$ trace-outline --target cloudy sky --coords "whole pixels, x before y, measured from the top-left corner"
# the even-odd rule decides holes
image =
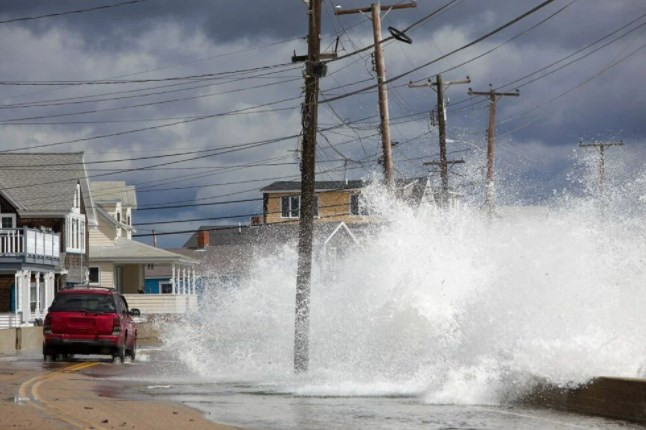
[[[0,150],[41,151],[85,151],[90,175],[97,180],[124,180],[137,186],[140,209],[134,216],[140,233],[186,230],[199,226],[246,221],[248,217],[153,225],[157,222],[253,214],[261,211],[260,188],[278,179],[297,179],[302,77],[300,66],[289,64],[293,52],[306,53],[307,14],[303,0],[149,0],[81,13],[26,20],[18,19],[121,3],[117,0],[3,0],[0,4]],[[451,81],[471,76],[473,90],[487,90],[489,84],[508,91],[519,87],[522,96],[499,101],[497,124],[497,184],[502,199],[541,203],[563,188],[577,188],[571,178],[578,173],[577,141],[622,140],[628,145],[613,151],[608,161],[618,182],[640,170],[646,155],[643,145],[646,130],[646,92],[642,81],[646,51],[646,4],[630,0],[556,0],[532,15],[470,48],[424,67],[390,84],[390,106],[398,177],[427,175],[423,162],[437,157],[437,130],[430,125],[429,113],[436,101],[432,90],[407,88],[408,80],[424,80],[439,73]],[[410,30],[413,45],[392,41],[385,45],[388,76],[396,76],[435,60],[472,41],[538,5],[540,1],[491,0],[419,1],[417,8],[394,11],[385,17],[383,26],[402,29],[447,3],[450,7]],[[380,146],[376,92],[371,90],[321,106],[317,179],[367,178],[380,170],[377,161]],[[481,188],[485,153],[488,106],[482,98],[468,98],[467,87],[455,85],[447,90],[450,152],[468,162],[452,172],[454,185],[465,184],[477,192]],[[371,22],[363,15],[333,16],[334,7],[352,8],[366,5],[358,0],[324,1],[322,47],[331,52],[337,41],[340,56],[372,44]],[[369,50],[329,64],[328,76],[322,80],[322,99],[331,98],[373,85],[376,79]],[[169,235],[160,239],[163,246],[182,245],[187,235]],[[58,81],[74,81],[84,85],[50,85]],[[154,205],[173,205],[167,209],[149,209]],[[203,204],[232,201],[246,202],[212,205]],[[87,84],[98,79],[113,83]]]

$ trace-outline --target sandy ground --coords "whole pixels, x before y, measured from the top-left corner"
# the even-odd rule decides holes
[[[41,358],[32,354],[21,356],[17,359],[0,355],[0,429],[107,429],[203,429],[228,430],[234,428],[209,422],[200,412],[182,405],[145,399],[124,399],[117,397],[118,386],[98,384],[100,374],[117,375],[121,372],[125,372],[126,366],[103,362],[82,361],[62,363],[43,363]]]

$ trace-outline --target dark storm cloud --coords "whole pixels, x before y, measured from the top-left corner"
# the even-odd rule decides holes
[[[126,75],[163,67],[157,72],[133,75],[141,78],[185,75],[239,69],[287,62],[293,50],[305,52],[304,40],[269,46],[279,41],[301,37],[307,32],[306,8],[302,0],[188,0],[184,1],[152,0],[143,3],[81,14],[0,25],[0,49],[8,60],[0,63],[1,79],[92,79]],[[643,142],[646,93],[640,86],[646,49],[577,90],[537,110],[528,111],[569,90],[646,41],[644,33],[638,31],[589,58],[521,89],[521,98],[500,101],[497,131],[499,135],[498,168],[500,181],[508,181],[514,192],[539,202],[567,184],[565,176],[578,138],[622,138],[632,141],[626,152]],[[487,56],[446,74],[449,80],[471,75],[474,89],[486,89],[491,82],[495,87],[545,66],[646,12],[646,6],[634,1],[579,0],[557,16]],[[300,131],[299,100],[284,104],[294,110],[214,119],[52,148],[56,150],[88,150],[88,159],[107,159],[204,149],[295,134]],[[124,179],[144,190],[152,181],[169,180],[167,187],[205,185],[201,188],[139,193],[141,205],[232,194],[219,200],[259,197],[264,182],[215,187],[209,185],[299,174],[297,165],[243,169],[200,177],[178,178],[189,173],[209,173],[199,167],[249,163],[272,158],[293,162],[297,138],[261,147],[181,164],[175,167],[196,167],[195,171],[153,169],[127,172],[104,179]],[[154,118],[176,118],[218,113],[301,95],[301,81],[234,93],[128,109],[128,105],[248,87],[265,83],[264,79],[216,86],[173,94],[73,106],[0,110],[0,119],[119,107],[123,109],[63,117],[57,120],[132,121]],[[390,44],[385,48],[389,76],[401,73],[459,47],[539,3],[513,0],[465,1],[410,32],[414,45]],[[0,133],[4,146],[19,147],[99,135],[158,124],[162,121],[38,126],[2,126]],[[457,170],[469,181],[479,176],[485,158],[473,146],[484,146],[487,117],[486,102],[471,110],[456,111],[449,103],[449,135],[454,141],[449,149],[459,151],[470,164]],[[429,126],[427,113],[420,120],[393,126],[393,140],[404,142],[394,150],[400,176],[426,174],[422,161],[436,157],[437,131]],[[332,46],[337,33],[344,52],[373,43],[369,24],[362,15],[333,17],[334,2],[324,1],[324,47]],[[329,76],[323,80],[324,98],[375,83],[369,54],[330,64]],[[559,0],[545,9],[471,49],[407,76],[403,81],[426,78],[492,48],[523,31],[570,1]],[[142,211],[136,214],[136,222],[222,216],[256,212],[261,207],[254,202],[238,205],[193,207],[180,210]],[[336,145],[362,135],[362,141],[336,147],[347,158],[358,161],[379,151],[376,116],[360,130],[342,129],[324,133]],[[411,90],[397,82],[390,85],[391,118],[429,111],[435,105],[435,94],[428,90]],[[0,20],[77,9],[90,5],[87,1],[0,1]],[[98,94],[124,88],[0,88],[0,103]],[[346,121],[377,115],[376,93],[372,91],[333,103],[333,109]],[[402,28],[441,5],[437,1],[422,0],[417,9],[391,12],[383,24]],[[380,166],[336,163],[321,164],[339,169],[322,179],[367,177]],[[341,158],[323,138],[319,142],[320,160]],[[327,106],[321,106],[321,122],[330,126],[340,122]],[[453,103],[466,98],[466,87],[453,87],[446,93]],[[192,228],[208,221],[159,226],[157,231]],[[366,5],[363,0],[336,0],[344,9]],[[122,169],[146,166],[142,161],[105,166]],[[370,82],[334,90],[340,85],[371,78]],[[170,237],[161,244],[182,244],[182,238]],[[284,73],[285,77],[300,77],[300,69]],[[115,3],[119,0],[103,0],[96,5]]]

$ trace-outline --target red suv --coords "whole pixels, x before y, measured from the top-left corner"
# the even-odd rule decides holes
[[[137,329],[132,317],[140,316],[140,311],[136,309],[128,310],[128,305],[122,294],[111,288],[101,287],[78,287],[60,290],[47,313],[44,323],[44,333],[43,354],[45,360],[56,360],[58,355],[87,354],[111,354],[114,362],[117,358],[122,362],[127,354],[134,362],[136,351]]]

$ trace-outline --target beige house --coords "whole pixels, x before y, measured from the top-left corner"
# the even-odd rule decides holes
[[[97,213],[98,226],[89,230],[89,284],[113,288],[125,294],[131,306],[137,305],[144,313],[153,313],[162,308],[171,313],[178,309],[191,308],[196,305],[195,268],[196,261],[188,257],[138,242],[132,239],[132,235],[135,230],[132,225],[133,213],[137,206],[135,188],[122,181],[92,182],[90,186]],[[145,294],[145,270],[146,266],[168,266],[171,272],[170,287],[167,291],[158,291],[154,294]],[[163,295],[163,298],[153,297]]]

